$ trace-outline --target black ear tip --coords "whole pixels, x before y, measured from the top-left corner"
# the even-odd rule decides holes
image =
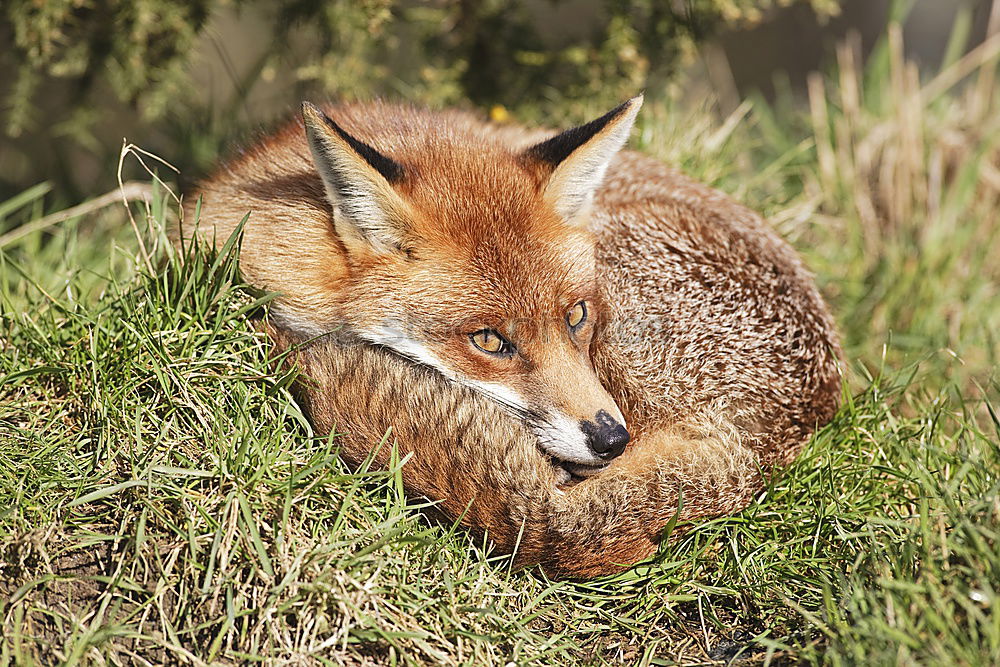
[[[626,111],[633,111],[637,112],[642,106],[644,101],[645,93],[646,92],[642,91],[623,102],[607,114],[615,117]]]
[[[305,129],[310,141],[329,142],[333,137],[337,137],[384,177],[388,182],[393,183],[400,181],[404,175],[403,167],[399,163],[380,153],[373,147],[354,137],[342,128],[319,107],[307,101],[303,101],[301,105]]]
[[[315,118],[319,118],[321,119],[326,117],[325,113],[316,105],[308,101],[302,101],[301,106],[301,113],[304,119]]]
[[[557,165],[567,158],[570,154],[582,145],[589,141],[611,123],[626,114],[634,117],[642,103],[642,94],[623,102],[619,105],[602,116],[583,125],[565,131],[526,150],[524,155],[535,161]]]

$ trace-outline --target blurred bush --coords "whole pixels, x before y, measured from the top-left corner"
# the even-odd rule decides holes
[[[758,22],[773,6],[793,4],[791,0],[271,0],[6,0],[0,21],[0,39],[7,37],[13,46],[0,52],[0,71],[8,72],[0,86],[4,104],[0,117],[8,140],[40,133],[61,137],[57,150],[66,150],[65,141],[95,152],[101,148],[95,128],[125,114],[153,123],[171,115],[175,126],[190,126],[205,113],[195,107],[214,103],[192,95],[191,56],[214,11],[231,4],[240,12],[258,12],[273,34],[260,42],[258,58],[239,86],[246,91],[261,77],[290,76],[300,93],[311,91],[345,99],[381,95],[440,105],[467,101],[482,106],[498,104],[518,112],[537,104],[584,99],[606,105],[666,79],[685,58],[691,58],[696,44],[722,27]],[[596,17],[573,32],[561,20],[567,6]],[[21,175],[4,174],[4,179],[29,180],[34,161],[25,155],[7,164]],[[841,0],[798,0],[812,5],[822,15],[836,12]],[[191,143],[188,136],[159,147],[168,151]],[[22,153],[34,146],[23,140],[11,145]],[[52,84],[58,84],[57,104],[50,100]],[[175,156],[183,166],[190,156]]]

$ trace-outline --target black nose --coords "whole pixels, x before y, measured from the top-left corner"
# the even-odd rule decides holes
[[[601,459],[610,460],[619,456],[624,450],[630,439],[630,435],[624,426],[620,424],[605,411],[601,410],[595,415],[595,421],[581,420],[581,429],[587,437],[590,449]]]

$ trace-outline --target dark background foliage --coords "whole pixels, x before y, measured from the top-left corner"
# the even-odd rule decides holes
[[[279,81],[286,105],[308,95],[353,98],[374,96],[400,97],[433,105],[466,104],[487,108],[497,105],[530,118],[541,107],[577,102],[607,106],[644,88],[660,89],[677,67],[692,60],[695,44],[725,28],[757,25],[773,7],[792,3],[778,0],[437,0],[235,0],[7,0],[0,16],[0,43],[9,42],[0,52],[2,111],[4,166],[0,187],[12,192],[44,178],[77,193],[109,180],[90,175],[117,150],[122,131],[131,131],[130,139],[164,153],[185,171],[203,169],[217,154],[220,142],[244,125],[258,124],[277,111],[268,103],[265,113],[247,110],[253,89]],[[229,79],[226,94],[204,81],[205,60],[220,62]],[[798,0],[825,18],[837,13],[841,0]]]
[[[675,85],[675,72],[696,70],[727,113],[754,88],[774,92],[776,72],[789,72],[792,87],[804,80],[805,73],[828,62],[836,41],[855,29],[867,51],[882,32],[891,7],[916,6],[907,42],[935,67],[957,8],[973,7],[974,38],[985,30],[987,3],[980,0],[642,0],[180,0],[6,0],[0,14],[0,198],[47,180],[64,205],[113,186],[116,159],[123,137],[166,158],[180,169],[183,178],[198,177],[239,137],[293,111],[300,99],[398,98],[436,106],[464,105],[531,123],[557,124],[578,121],[643,89],[653,98]]]

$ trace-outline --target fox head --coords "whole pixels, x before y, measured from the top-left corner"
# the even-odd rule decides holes
[[[343,249],[346,271],[333,296],[344,321],[317,323],[313,330],[324,331],[338,324],[365,341],[387,347],[489,397],[530,426],[544,449],[560,462],[599,466],[621,453],[630,438],[620,409],[600,382],[591,363],[590,345],[604,310],[596,273],[595,238],[589,226],[591,202],[614,156],[625,142],[643,100],[637,96],[593,121],[517,151],[490,137],[476,138],[444,127],[412,134],[412,145],[406,145],[407,127],[392,128],[404,140],[381,150],[355,137],[313,105],[303,103],[303,118],[311,154],[331,207],[334,232]]]

